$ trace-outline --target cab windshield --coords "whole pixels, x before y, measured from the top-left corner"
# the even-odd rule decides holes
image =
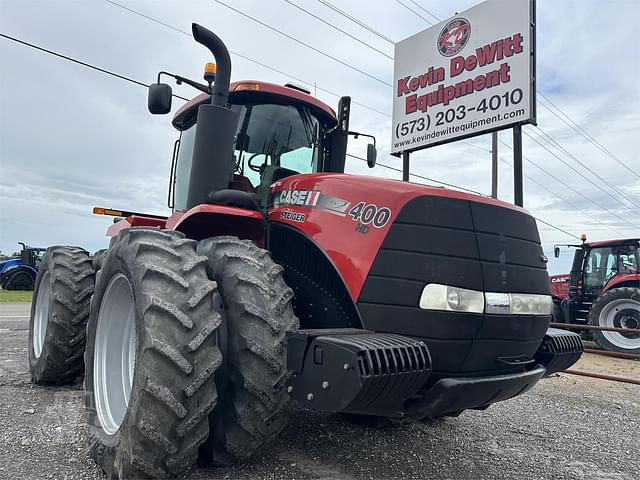
[[[320,123],[307,107],[267,103],[249,104],[233,105],[232,109],[238,113],[239,118],[234,145],[235,174],[247,179],[255,190],[260,186],[262,178],[272,178],[264,170],[278,168],[289,170],[288,174],[313,172],[317,167],[319,151]],[[182,131],[177,152],[173,185],[173,209],[183,211],[186,207],[196,127],[196,123]],[[217,174],[212,170],[211,175]]]
[[[235,172],[249,179],[254,188],[260,184],[261,175],[267,167],[271,166],[284,168],[299,173],[307,173],[312,172],[317,161],[319,124],[318,120],[304,107],[288,105],[259,103],[255,104],[236,105],[232,108],[239,114],[239,119],[234,148]]]

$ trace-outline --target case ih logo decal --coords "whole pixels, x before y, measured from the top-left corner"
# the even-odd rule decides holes
[[[278,208],[282,206],[297,206],[321,209],[344,217],[351,203],[346,200],[322,194],[319,190],[282,190],[273,194],[272,205],[273,208]]]
[[[566,276],[562,277],[551,278],[551,283],[565,283],[569,280],[569,276]]]
[[[385,226],[391,217],[391,210],[386,207],[379,207],[374,204],[361,201],[352,206],[352,202],[344,199],[323,194],[318,190],[290,190],[286,189],[278,192],[274,192],[270,207],[274,209],[287,206],[294,206],[317,209],[329,213],[343,217],[349,216],[357,223],[356,230],[361,233],[368,233],[370,225],[376,228],[381,228]],[[306,222],[306,215],[288,210],[284,210],[280,214],[281,219],[297,222]]]
[[[469,40],[471,33],[471,25],[465,18],[456,18],[447,23],[440,33],[437,42],[438,51],[444,56],[449,57],[456,54],[462,50]]]
[[[284,190],[275,193],[273,197],[273,207],[276,208],[283,205],[307,206],[312,207],[316,206],[320,197],[320,190]]]

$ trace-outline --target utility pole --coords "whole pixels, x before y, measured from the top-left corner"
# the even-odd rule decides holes
[[[514,173],[514,204],[521,207],[523,206],[523,175],[522,152],[522,126],[518,124],[513,127],[513,153],[514,157],[513,161]]]
[[[402,153],[403,165],[403,171],[402,180],[408,182],[410,178],[410,155],[409,151],[403,151]]]
[[[497,200],[498,196],[498,132],[494,131],[492,134],[492,145],[491,149],[492,155],[492,170],[491,197]]]

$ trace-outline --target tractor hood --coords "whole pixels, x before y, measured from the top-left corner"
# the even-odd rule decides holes
[[[353,298],[358,299],[370,271],[378,269],[378,265],[403,261],[415,266],[413,255],[442,256],[442,262],[426,266],[437,279],[459,287],[504,292],[549,293],[546,259],[541,248],[535,220],[523,209],[501,201],[448,189],[373,177],[338,174],[303,174],[286,178],[271,185],[269,215],[271,221],[286,223],[306,234],[324,250],[340,272]],[[460,268],[447,275],[454,263]],[[422,280],[427,280],[421,272],[414,272]],[[520,267],[534,269],[524,273]],[[514,265],[504,271],[508,264]]]
[[[2,272],[10,267],[21,263],[21,259],[19,258],[8,258],[0,261],[0,272]]]
[[[272,185],[269,212],[273,256],[285,266],[297,297],[306,303],[299,308],[302,321],[318,329],[317,317],[341,318],[340,323],[377,332],[398,334],[421,339],[427,344],[433,359],[432,379],[449,376],[516,372],[532,361],[550,322],[550,314],[531,312],[512,314],[503,307],[486,311],[484,298],[538,298],[550,295],[549,277],[534,218],[521,208],[488,198],[445,189],[397,181],[340,174],[307,174],[288,177]],[[466,291],[481,297],[479,310],[452,311],[442,307],[422,306],[427,286]],[[324,252],[330,264],[299,241],[297,233],[302,233]],[[340,282],[330,273],[333,266],[338,273]],[[345,285],[348,292],[336,287],[336,283]]]

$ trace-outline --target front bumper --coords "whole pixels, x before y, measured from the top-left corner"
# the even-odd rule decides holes
[[[456,414],[467,409],[483,409],[496,402],[512,398],[529,390],[544,376],[567,368],[577,361],[583,350],[578,334],[549,328],[534,357],[512,366],[519,371],[505,374],[448,378],[431,379],[431,355],[425,343],[419,339],[398,335],[351,329],[330,330],[301,330],[288,336],[288,367],[293,373],[287,387],[293,398],[308,408],[324,411],[346,412],[394,417],[422,418]]]
[[[531,389],[545,374],[547,370],[540,364],[528,371],[519,373],[484,377],[449,378],[438,380],[420,399],[409,401],[407,407],[407,415],[414,418],[434,417],[457,413],[467,409],[483,409],[496,402],[510,399]]]

